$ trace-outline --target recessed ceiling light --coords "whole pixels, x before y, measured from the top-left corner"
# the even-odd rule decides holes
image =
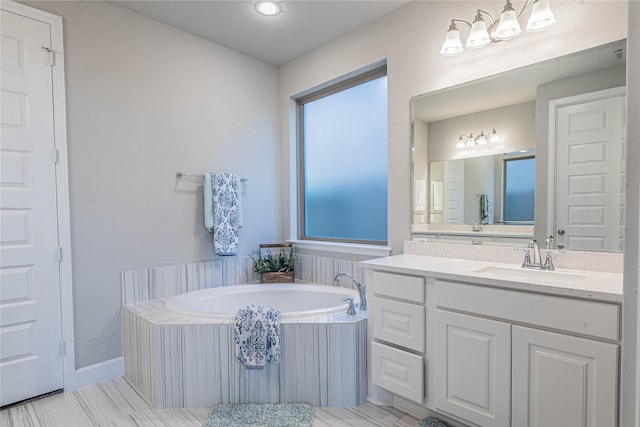
[[[282,7],[281,2],[269,0],[260,0],[255,2],[254,6],[257,12],[263,15],[268,16],[273,16],[281,14],[283,11]]]

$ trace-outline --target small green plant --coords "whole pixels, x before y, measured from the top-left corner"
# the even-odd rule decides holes
[[[254,271],[257,273],[280,272],[288,272],[293,271],[296,264],[298,263],[299,259],[293,251],[287,253],[283,250],[276,254],[268,253],[266,257],[259,257],[254,258]]]

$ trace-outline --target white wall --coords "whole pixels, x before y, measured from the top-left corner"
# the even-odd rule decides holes
[[[27,2],[27,4],[63,17],[64,23],[72,241],[76,367],[82,367],[117,357],[122,354],[119,272],[132,269],[213,259],[212,238],[202,225],[202,188],[198,179],[176,179],[175,172],[198,173],[213,170],[230,171],[247,177],[243,228],[240,232],[240,255],[247,255],[257,248],[258,243],[280,241],[280,203],[277,104],[278,72],[276,68],[233,51],[106,2],[47,2]]]
[[[450,21],[454,17],[461,19],[472,19],[475,9],[482,8],[499,15],[503,4],[493,1],[414,1],[377,21],[352,32],[281,68],[280,75],[280,102],[282,138],[282,164],[289,167],[283,171],[282,188],[283,192],[282,211],[291,213],[296,208],[289,177],[295,173],[295,157],[290,145],[295,133],[291,121],[292,103],[291,96],[380,60],[387,59],[389,112],[389,174],[388,229],[389,243],[397,254],[402,251],[402,241],[410,237],[410,194],[411,190],[410,159],[411,136],[410,97],[432,91],[625,38],[627,33],[627,1],[557,1],[552,4],[558,23],[552,28],[540,33],[524,33],[519,38],[474,51],[467,51],[455,57],[441,57],[439,51]],[[283,215],[283,231],[291,230],[290,216]]]
[[[640,305],[640,294],[637,289],[640,276],[640,173],[640,162],[640,28],[637,24],[640,20],[640,2],[632,1],[629,10],[629,27],[627,69],[627,138],[625,217],[624,289],[623,314],[623,338],[621,402],[621,426],[640,427],[640,316],[638,312]]]

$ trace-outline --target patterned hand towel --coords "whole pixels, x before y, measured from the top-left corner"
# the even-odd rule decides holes
[[[211,173],[211,181],[214,225],[213,229],[214,235],[214,245],[216,254],[221,256],[236,255],[238,251],[239,186],[240,178],[236,175],[231,173],[217,172]]]
[[[266,308],[259,305],[249,305],[246,307],[237,311],[235,327],[236,361],[241,364],[250,369],[263,369],[266,363],[280,363],[280,310],[270,307]]]

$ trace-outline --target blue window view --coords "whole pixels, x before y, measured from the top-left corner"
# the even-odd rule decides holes
[[[505,203],[505,221],[534,221],[534,215],[535,172],[535,157],[528,157],[526,158],[514,159],[505,161],[505,186],[504,184],[505,193],[504,197]]]
[[[304,238],[386,243],[387,239],[387,77],[383,76],[307,103],[303,104],[303,188],[304,192],[303,209]]]

